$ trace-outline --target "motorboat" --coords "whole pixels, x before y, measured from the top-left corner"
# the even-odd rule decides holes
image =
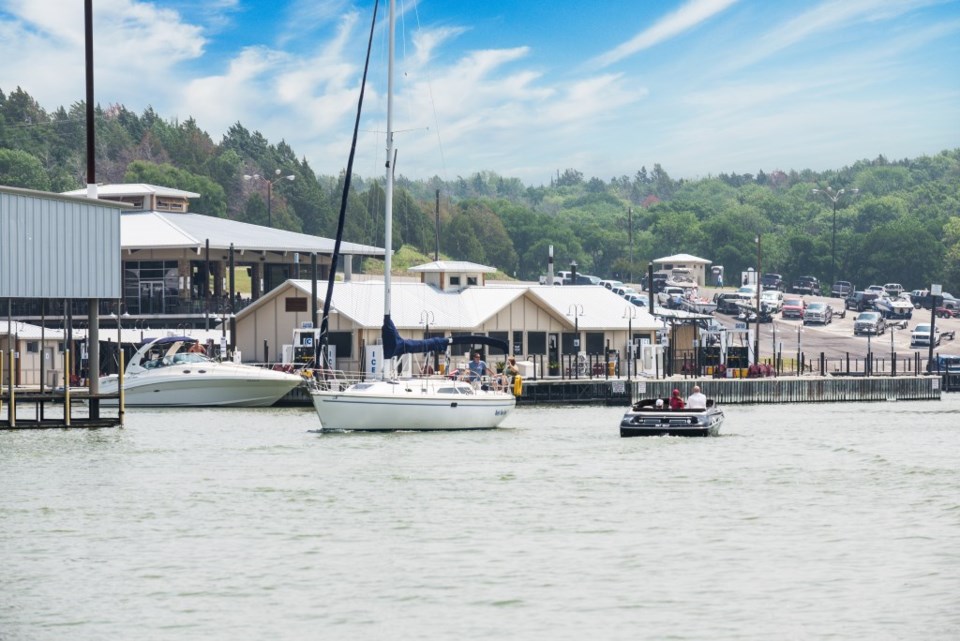
[[[711,300],[700,297],[689,296],[680,298],[680,304],[682,308],[693,313],[704,314],[713,314],[717,308],[717,303]]]
[[[391,317],[391,251],[384,255],[384,318],[381,332],[382,360],[378,358],[376,368],[363,373],[363,380],[344,386],[336,376],[329,377],[324,342],[330,313],[329,302],[332,297],[333,277],[339,257],[336,248],[332,257],[327,297],[321,322],[316,361],[322,365],[310,393],[322,430],[351,431],[459,430],[496,428],[515,407],[516,394],[474,382],[433,377],[402,379],[395,375],[397,359],[408,354],[444,353],[450,345],[488,345],[507,354],[508,344],[504,341],[483,335],[402,339]],[[390,0],[388,36],[388,87],[386,133],[386,176],[384,194],[384,247],[392,247],[392,217],[395,153],[393,148],[392,101],[395,17],[395,0]],[[349,190],[352,162],[348,162],[343,193]],[[341,225],[334,247],[339,247],[342,234]]]
[[[185,336],[166,336],[149,341],[142,345],[131,358],[125,369],[123,379],[124,406],[215,407],[264,407],[271,406],[305,380],[297,374],[228,361],[217,361],[207,356],[196,339]],[[115,374],[99,379],[100,394],[117,394],[120,377]],[[116,404],[119,399],[103,399],[103,404]]]
[[[724,420],[724,412],[713,399],[707,399],[707,407],[703,409],[692,409],[672,410],[667,407],[657,407],[657,399],[649,398],[640,400],[625,413],[620,424],[620,437],[649,436],[717,436]]]
[[[884,318],[897,319],[911,319],[914,308],[913,303],[908,299],[901,297],[893,297],[886,295],[882,295],[873,300],[873,307],[882,314]]]

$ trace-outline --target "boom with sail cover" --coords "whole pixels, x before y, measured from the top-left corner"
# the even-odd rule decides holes
[[[451,345],[471,345],[482,344],[498,350],[506,354],[508,347],[506,341],[482,335],[465,335],[449,337],[437,337],[425,339],[402,339],[392,320],[389,316],[385,316],[382,328],[382,339],[385,359],[406,354],[424,354],[430,352],[445,352],[447,347]]]

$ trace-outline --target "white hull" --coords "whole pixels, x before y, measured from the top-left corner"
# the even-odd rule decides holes
[[[124,377],[124,406],[215,407],[269,407],[303,382],[299,376],[256,367],[231,363],[208,362],[203,364],[176,365],[156,370],[147,370]],[[104,394],[116,393],[118,380],[115,375],[100,380],[100,391]],[[117,399],[104,399],[103,404],[117,404]]]
[[[515,405],[515,397],[510,393],[476,390],[468,384],[441,379],[410,379],[397,381],[379,381],[354,385],[344,390],[311,390],[312,401],[320,419],[322,428],[328,430],[386,431],[410,430],[424,431],[447,430],[491,429],[498,427]]]

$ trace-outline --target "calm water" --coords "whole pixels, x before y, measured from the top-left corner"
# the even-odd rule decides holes
[[[715,439],[619,438],[617,427],[623,408],[518,409],[499,431],[469,433],[318,434],[311,410],[134,410],[124,430],[0,433],[0,640],[282,640],[322,639],[758,639],[960,639],[960,395],[941,402],[729,407],[723,436]]]

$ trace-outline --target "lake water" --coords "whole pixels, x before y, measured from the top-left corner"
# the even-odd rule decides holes
[[[124,430],[0,432],[0,640],[80,640],[527,639],[679,640],[888,639],[956,640],[960,636],[960,394],[935,402],[811,405],[729,406],[721,438],[619,438],[620,407],[518,408],[496,432],[319,434],[313,410],[130,410]]]

